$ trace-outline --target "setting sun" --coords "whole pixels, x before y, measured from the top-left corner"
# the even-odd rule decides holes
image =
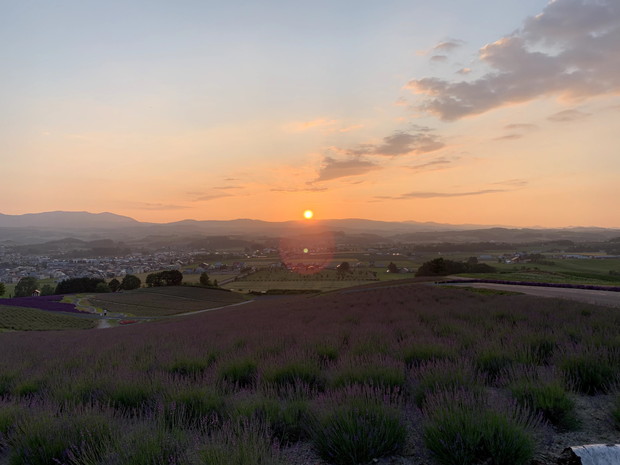
[[[305,210],[303,215],[305,219],[310,219],[312,218],[314,214],[312,210]]]

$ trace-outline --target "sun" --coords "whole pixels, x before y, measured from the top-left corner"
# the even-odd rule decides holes
[[[308,209],[309,210],[305,210],[303,214],[304,218],[308,219],[312,219],[314,215],[313,211]]]

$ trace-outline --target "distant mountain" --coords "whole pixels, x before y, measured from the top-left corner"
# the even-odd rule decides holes
[[[34,213],[19,215],[12,215],[0,214],[0,228],[22,228],[27,227],[65,229],[77,229],[102,228],[109,229],[140,224],[137,220],[128,217],[106,212],[100,213],[56,211],[55,211],[53,212]]]
[[[46,248],[63,247],[49,242],[69,237],[86,241],[109,239],[132,246],[150,245],[202,243],[205,238],[228,237],[235,241],[269,241],[273,242],[280,238],[293,238],[306,235],[334,233],[338,243],[360,244],[404,242],[411,243],[464,242],[497,242],[518,243],[563,240],[582,241],[601,241],[620,236],[620,230],[600,228],[568,228],[560,229],[495,227],[479,225],[455,225],[416,221],[392,222],[352,218],[323,220],[274,222],[249,219],[225,220],[188,220],[166,223],[153,223],[141,222],[129,217],[106,212],[100,213],[56,211],[52,212],[18,215],[0,214],[0,245],[12,246],[46,243]],[[95,247],[91,243],[86,247]]]

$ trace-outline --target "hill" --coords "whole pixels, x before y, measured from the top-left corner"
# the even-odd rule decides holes
[[[617,341],[620,325],[616,310],[572,302],[516,295],[484,295],[458,289],[446,289],[418,284],[393,283],[380,288],[349,289],[313,297],[266,298],[241,306],[134,326],[92,331],[0,335],[0,433],[6,446],[0,450],[0,462],[40,464],[58,461],[70,463],[110,463],[251,464],[239,455],[244,450],[254,463],[301,465],[311,463],[352,463],[365,463],[378,455],[399,456],[399,464],[429,465],[440,450],[454,461],[458,451],[450,448],[451,443],[476,451],[478,461],[497,461],[502,454],[514,464],[552,464],[567,445],[612,442],[618,435],[612,428],[617,395],[613,381],[620,371]]]

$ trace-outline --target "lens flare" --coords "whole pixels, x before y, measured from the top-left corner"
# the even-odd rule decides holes
[[[314,214],[312,210],[305,210],[303,214],[304,218],[309,219],[313,218]]]

